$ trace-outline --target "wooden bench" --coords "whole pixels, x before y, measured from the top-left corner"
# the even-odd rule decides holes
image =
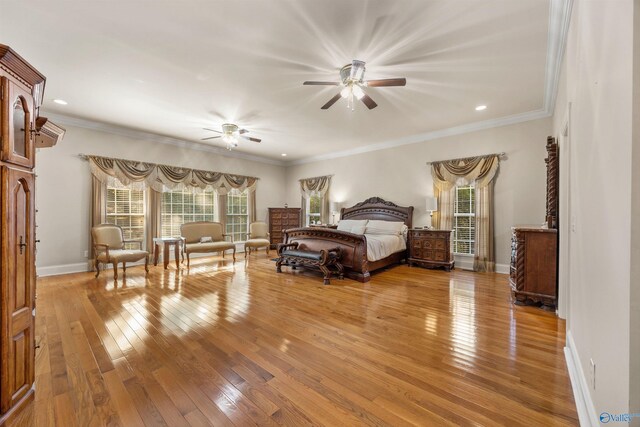
[[[335,269],[341,280],[344,276],[344,270],[340,260],[341,253],[340,248],[335,248],[327,250],[314,251],[306,250],[303,248],[298,248],[298,242],[287,244],[279,244],[277,248],[278,254],[276,265],[277,274],[282,272],[281,265],[290,266],[294,269],[299,266],[317,268],[324,274],[324,279],[323,284],[326,285],[330,284],[330,278],[332,273],[331,269]]]

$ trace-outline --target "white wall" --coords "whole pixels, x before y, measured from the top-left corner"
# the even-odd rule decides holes
[[[577,383],[580,389],[577,401],[583,393],[591,422],[597,424],[600,412],[623,413],[640,408],[629,408],[630,370],[630,288],[631,176],[632,82],[633,0],[593,1],[575,0],[573,8],[565,59],[554,116],[554,129],[560,130],[570,103],[569,135],[571,158],[570,184],[571,230],[569,241],[571,251],[569,256],[568,345],[573,353],[578,374]],[[591,380],[590,359],[596,363],[595,389]]]
[[[631,302],[630,307],[630,382],[631,386],[630,393],[630,410],[640,413],[640,284],[640,224],[637,220],[640,216],[640,0],[634,0],[634,9],[633,88],[633,123],[632,194],[632,212],[631,217],[637,219],[632,222],[631,244],[631,277],[630,282],[631,286],[630,293]],[[640,427],[640,418],[636,418],[632,426]]]
[[[551,119],[542,119],[532,121],[428,141],[399,147],[288,167],[286,199],[290,206],[300,206],[299,179],[332,173],[331,196],[332,201],[346,202],[345,206],[350,206],[371,196],[378,196],[397,204],[415,206],[413,225],[429,225],[429,215],[425,208],[425,197],[433,194],[433,183],[427,162],[440,160],[506,151],[508,157],[501,162],[495,186],[495,217],[496,261],[505,269],[510,259],[511,226],[521,224],[542,224],[545,216],[546,168],[544,160],[546,156],[546,138],[551,132]]]
[[[37,237],[40,241],[37,254],[37,267],[70,266],[66,268],[47,270],[57,272],[77,270],[79,265],[87,262],[84,253],[88,248],[89,219],[91,190],[91,178],[88,162],[78,157],[79,153],[108,156],[208,170],[254,176],[260,178],[256,192],[257,220],[266,220],[268,206],[283,206],[285,167],[218,155],[213,153],[186,149],[171,145],[139,139],[134,139],[109,133],[76,127],[65,126],[67,131],[64,139],[53,148],[38,150],[36,162],[37,184]]]

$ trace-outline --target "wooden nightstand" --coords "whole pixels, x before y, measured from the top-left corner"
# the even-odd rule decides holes
[[[417,264],[427,267],[443,267],[449,272],[454,266],[454,262],[453,255],[451,251],[451,230],[410,229],[408,237],[409,251],[409,255],[408,262],[409,266]]]

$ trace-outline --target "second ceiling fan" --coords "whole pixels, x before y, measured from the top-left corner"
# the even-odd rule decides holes
[[[324,85],[343,86],[342,90],[321,107],[321,109],[328,109],[342,97],[347,99],[347,107],[354,110],[354,98],[360,100],[370,109],[376,108],[377,103],[363,91],[363,87],[406,86],[406,78],[398,78],[371,80],[364,80],[365,62],[357,60],[353,60],[351,64],[345,65],[340,71],[341,82],[304,81],[303,85]]]

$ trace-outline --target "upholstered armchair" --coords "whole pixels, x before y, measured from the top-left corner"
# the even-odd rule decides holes
[[[233,250],[233,261],[236,262],[235,254],[236,250],[234,242],[225,240],[225,238],[230,236],[224,233],[222,223],[205,221],[182,223],[181,230],[181,235],[184,240],[184,250],[187,260],[187,268],[190,264],[190,253],[204,253],[221,252],[223,259],[226,250]]]
[[[95,257],[96,278],[100,275],[100,263],[112,263],[114,272],[114,279],[118,279],[117,267],[118,263],[122,263],[123,271],[123,275],[126,271],[126,262],[134,262],[145,259],[145,272],[149,272],[148,264],[149,258],[149,252],[142,250],[142,241],[138,240],[124,240],[124,235],[121,227],[113,224],[102,224],[92,228],[92,234]],[[140,250],[129,250],[124,248],[126,243],[139,243]]]
[[[263,222],[254,222],[249,225],[249,233],[247,233],[247,240],[245,241],[244,248],[245,258],[249,255],[252,249],[256,250],[261,247],[266,247],[266,251],[267,255],[269,254],[270,242],[268,230],[268,225]]]

